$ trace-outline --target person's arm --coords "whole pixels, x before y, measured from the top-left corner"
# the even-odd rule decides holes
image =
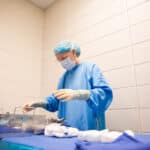
[[[90,73],[91,75],[90,83],[91,85],[90,96],[88,100],[87,101],[90,107],[96,112],[103,112],[108,108],[112,101],[113,95],[112,90],[109,85],[106,81],[101,71],[97,65],[93,65]]]
[[[58,110],[58,104],[59,102],[53,95],[52,93],[50,96],[45,99],[45,101],[41,101],[31,102],[28,103],[23,106],[23,110],[26,112],[28,112],[36,108],[42,108],[52,112],[54,112]]]
[[[51,94],[50,96],[45,99],[46,105],[45,104],[45,109],[49,111],[54,112],[58,110],[59,100],[57,100],[55,96],[53,95],[55,94]]]
[[[72,99],[87,100],[90,96],[90,91],[88,90],[79,89],[81,90],[64,89],[60,89],[55,92],[54,93],[55,97],[60,100],[65,101],[74,100]]]

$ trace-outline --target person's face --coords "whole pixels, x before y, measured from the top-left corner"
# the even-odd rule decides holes
[[[72,61],[76,61],[76,55],[75,50],[73,50],[69,52],[59,53],[61,54],[56,54],[56,57],[59,62],[69,57]]]

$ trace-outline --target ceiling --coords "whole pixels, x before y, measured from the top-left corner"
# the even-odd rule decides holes
[[[28,0],[33,3],[37,6],[43,9],[45,9],[49,7],[50,5],[50,3],[51,5],[53,1],[56,1],[54,0]]]

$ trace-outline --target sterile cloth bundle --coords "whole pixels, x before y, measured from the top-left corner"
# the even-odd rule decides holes
[[[133,137],[134,135],[133,131],[127,130],[123,132],[113,131],[109,131],[109,129],[101,130],[102,131],[95,130],[79,131],[78,129],[70,127],[64,126],[63,126],[59,124],[51,123],[53,124],[48,125],[45,127],[45,131],[44,132],[45,136],[49,136],[64,137],[71,137],[76,136],[79,140],[93,142],[111,142],[115,140],[124,133],[128,134],[128,135]]]

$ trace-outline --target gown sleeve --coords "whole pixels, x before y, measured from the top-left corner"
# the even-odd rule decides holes
[[[46,110],[53,112],[57,111],[58,110],[59,100],[58,101],[52,93],[50,96],[45,99],[46,103],[47,103],[46,106]]]
[[[92,67],[90,74],[90,79],[91,91],[90,89],[91,94],[89,100],[88,98],[88,103],[91,108],[96,112],[103,112],[108,108],[112,101],[113,97],[112,89],[111,89],[109,85],[106,81],[102,73],[102,72],[97,65],[94,64]]]

